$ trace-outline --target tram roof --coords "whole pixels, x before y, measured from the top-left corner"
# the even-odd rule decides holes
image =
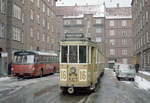
[[[39,55],[46,55],[57,56],[57,53],[55,51],[45,52],[38,51],[30,50],[19,50],[21,51],[17,51],[13,54],[24,53],[31,53]]]
[[[65,39],[60,41],[63,42],[81,42],[79,41],[84,42],[88,42],[96,44],[96,42],[91,40],[92,39],[88,37],[84,37],[84,34],[82,33],[69,33],[65,34]]]

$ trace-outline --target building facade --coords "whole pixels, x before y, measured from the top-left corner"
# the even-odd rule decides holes
[[[57,50],[55,41],[56,39],[56,27],[55,29],[56,23],[56,17],[55,13],[56,9],[56,1],[58,0],[0,0],[0,50],[3,52],[7,52],[8,54],[8,63],[12,61],[13,52],[17,50],[38,50],[47,52],[53,50]]]
[[[90,5],[80,6],[74,5],[76,6],[58,6],[56,10],[57,18],[57,20],[62,21],[63,25],[62,28],[59,26],[61,29],[62,34],[63,35],[68,32],[75,32],[84,33],[85,35],[86,36],[91,38],[92,40],[97,42],[101,48],[103,52],[110,62],[112,61],[116,61],[122,63],[128,63],[133,64],[133,50],[132,45],[133,47],[132,38],[133,40],[132,31],[132,22],[131,7],[119,7],[119,5],[116,6],[118,7],[108,8],[104,6],[106,5]],[[60,36],[63,37],[59,39],[63,39],[64,36]]]
[[[149,30],[150,26],[150,1],[148,0],[132,0],[132,7],[133,23],[133,28],[134,26],[133,30],[134,40],[133,38],[134,42],[134,54],[136,58],[136,61],[139,65],[140,63],[141,70],[143,70],[150,71],[150,28]]]

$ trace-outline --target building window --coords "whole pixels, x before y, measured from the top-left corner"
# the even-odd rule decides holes
[[[47,23],[48,31],[50,29],[50,25],[49,22]]]
[[[5,1],[7,0],[0,0],[0,12],[5,13]]]
[[[122,60],[123,65],[124,64],[128,64],[128,59],[124,58]]]
[[[47,8],[47,15],[50,16],[50,10],[51,9]]]
[[[17,19],[21,19],[21,8],[15,4],[13,4],[13,16],[17,18]]]
[[[102,40],[102,38],[100,37],[96,37],[96,42],[101,42]]]
[[[69,25],[71,23],[70,20],[65,20],[64,23],[65,25]]]
[[[101,33],[101,29],[100,28],[96,28],[96,33]]]
[[[102,20],[100,19],[96,19],[96,24],[101,24],[102,22]]]
[[[127,55],[127,50],[125,49],[123,50],[122,51],[122,55]]]
[[[110,26],[115,26],[114,20],[111,20],[110,22]]]
[[[122,31],[122,36],[125,37],[126,35],[126,31]]]
[[[110,36],[114,36],[115,35],[115,31],[114,30],[110,30]]]
[[[110,49],[110,55],[115,55],[115,49]]]
[[[127,26],[127,21],[125,20],[122,21],[122,26]]]
[[[40,34],[41,33],[37,32],[37,40],[40,40]]]
[[[37,7],[40,8],[40,0],[37,0]]]
[[[22,43],[24,43],[24,39],[23,41],[24,37],[24,32],[22,30],[21,42]]]
[[[147,31],[146,36],[146,40],[148,44],[149,41],[149,33]]]
[[[78,20],[77,19],[76,24],[82,24],[82,20]]]
[[[45,23],[46,25],[45,20],[45,19],[43,17],[43,27],[45,27]]]
[[[22,13],[22,23],[24,23],[24,13]]]
[[[20,41],[21,39],[21,30],[19,28],[14,27],[12,28],[13,34],[12,32],[13,37],[12,35],[13,40]]]
[[[52,25],[52,32],[54,32],[54,25]]]
[[[43,12],[45,12],[45,11],[46,6],[44,2],[43,4]]]
[[[127,45],[127,40],[126,39],[122,39],[122,45]]]
[[[33,9],[31,9],[31,14],[30,17],[32,21],[33,19]]]
[[[4,24],[0,24],[0,38],[4,38],[5,32],[5,28]]]
[[[30,36],[33,37],[33,29],[31,27],[30,32]]]
[[[149,17],[148,11],[146,11],[146,22],[148,22],[148,17],[149,19],[148,15]]]
[[[115,45],[115,40],[113,39],[110,40],[110,45]]]
[[[37,23],[40,24],[40,15],[37,15]]]
[[[45,41],[45,34],[43,34],[43,41]]]
[[[54,0],[50,0],[52,1],[52,7],[54,4]]]

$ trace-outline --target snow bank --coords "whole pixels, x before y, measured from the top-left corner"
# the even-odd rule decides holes
[[[139,71],[139,73],[141,73],[145,75],[150,76],[150,73],[148,72],[143,71]]]
[[[135,79],[135,81],[137,85],[140,89],[150,90],[150,82],[146,80],[145,79],[138,76],[136,76]]]
[[[10,77],[2,77],[1,79],[0,77],[0,81],[4,81],[9,80],[12,78]]]

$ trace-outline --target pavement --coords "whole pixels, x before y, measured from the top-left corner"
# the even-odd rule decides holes
[[[137,73],[137,75],[149,81],[150,81],[150,76],[148,75],[146,75],[142,73]]]

